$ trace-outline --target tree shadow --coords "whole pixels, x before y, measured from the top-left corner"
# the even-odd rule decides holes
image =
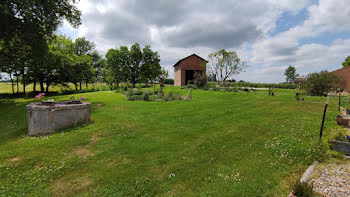
[[[17,103],[13,101],[15,100],[9,99],[0,99],[0,144],[2,144],[9,140],[12,140],[19,137],[20,136],[25,134],[27,130],[26,105],[28,104],[24,102],[22,103]]]

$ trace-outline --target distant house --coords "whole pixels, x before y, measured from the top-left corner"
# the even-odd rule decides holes
[[[302,85],[303,84],[307,82],[307,79],[305,78],[295,78],[294,81],[298,88],[300,89]]]
[[[350,68],[349,66],[347,67],[343,67],[343,68],[330,72],[336,75],[340,81],[341,82],[337,85],[341,90],[345,90],[350,91]]]
[[[192,81],[194,78],[194,73],[198,72],[203,75],[206,75],[206,66],[207,60],[206,60],[195,54],[193,54],[180,60],[173,66],[174,68],[174,85],[177,86],[182,86],[187,85],[188,81]]]

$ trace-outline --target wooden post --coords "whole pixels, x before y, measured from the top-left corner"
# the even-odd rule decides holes
[[[326,114],[327,108],[330,98],[331,94],[330,96],[330,93],[328,93],[327,100],[327,102],[326,102],[323,114],[322,122],[320,132],[320,141],[322,139],[322,135],[324,124]]]

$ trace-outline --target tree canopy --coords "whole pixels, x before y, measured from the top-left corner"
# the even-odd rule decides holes
[[[223,48],[222,50],[209,54],[209,65],[210,73],[214,76],[216,77],[217,81],[219,81],[223,83],[230,77],[234,75],[236,75],[244,71],[245,68],[247,68],[247,63],[241,60],[238,56],[236,52],[237,51],[227,51]]]
[[[294,83],[295,78],[299,76],[298,75],[296,72],[296,68],[293,66],[291,65],[285,70],[284,74],[286,77],[286,81],[289,83]]]
[[[348,56],[342,64],[344,68],[345,67],[350,66],[350,56]]]

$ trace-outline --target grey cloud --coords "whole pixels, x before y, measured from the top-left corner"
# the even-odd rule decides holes
[[[194,47],[198,46],[218,48],[233,48],[237,47],[246,42],[254,41],[260,36],[262,35],[262,32],[256,28],[256,26],[249,24],[235,26],[233,25],[228,26],[227,24],[212,24],[206,23],[208,24],[188,24],[183,26],[178,30],[170,32],[166,35],[165,41],[171,46],[180,47]]]

